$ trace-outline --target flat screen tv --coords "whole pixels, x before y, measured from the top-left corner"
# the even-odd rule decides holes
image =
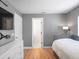
[[[0,30],[13,30],[14,28],[14,23],[13,18],[14,18],[12,13],[11,13],[0,7]]]

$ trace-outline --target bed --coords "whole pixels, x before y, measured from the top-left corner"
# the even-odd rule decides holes
[[[52,45],[52,47],[54,51],[58,56],[60,59],[79,59],[79,41],[74,40],[69,38],[63,38],[61,39],[55,40]]]

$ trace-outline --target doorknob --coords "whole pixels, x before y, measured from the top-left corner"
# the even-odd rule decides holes
[[[41,33],[42,35],[42,32]]]
[[[40,43],[43,44],[43,42]]]

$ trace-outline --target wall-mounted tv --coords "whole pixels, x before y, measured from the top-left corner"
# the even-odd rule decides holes
[[[0,30],[13,30],[14,28],[14,19],[13,14],[0,7]]]

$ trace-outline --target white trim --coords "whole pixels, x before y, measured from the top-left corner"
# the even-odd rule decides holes
[[[24,49],[32,49],[32,47],[24,47]]]
[[[24,49],[32,49],[34,47],[24,47]],[[43,46],[45,47],[41,47],[44,48],[52,48],[52,46]]]
[[[45,46],[42,48],[52,48],[52,46]]]
[[[79,35],[79,15],[77,20],[78,30],[78,37]]]

